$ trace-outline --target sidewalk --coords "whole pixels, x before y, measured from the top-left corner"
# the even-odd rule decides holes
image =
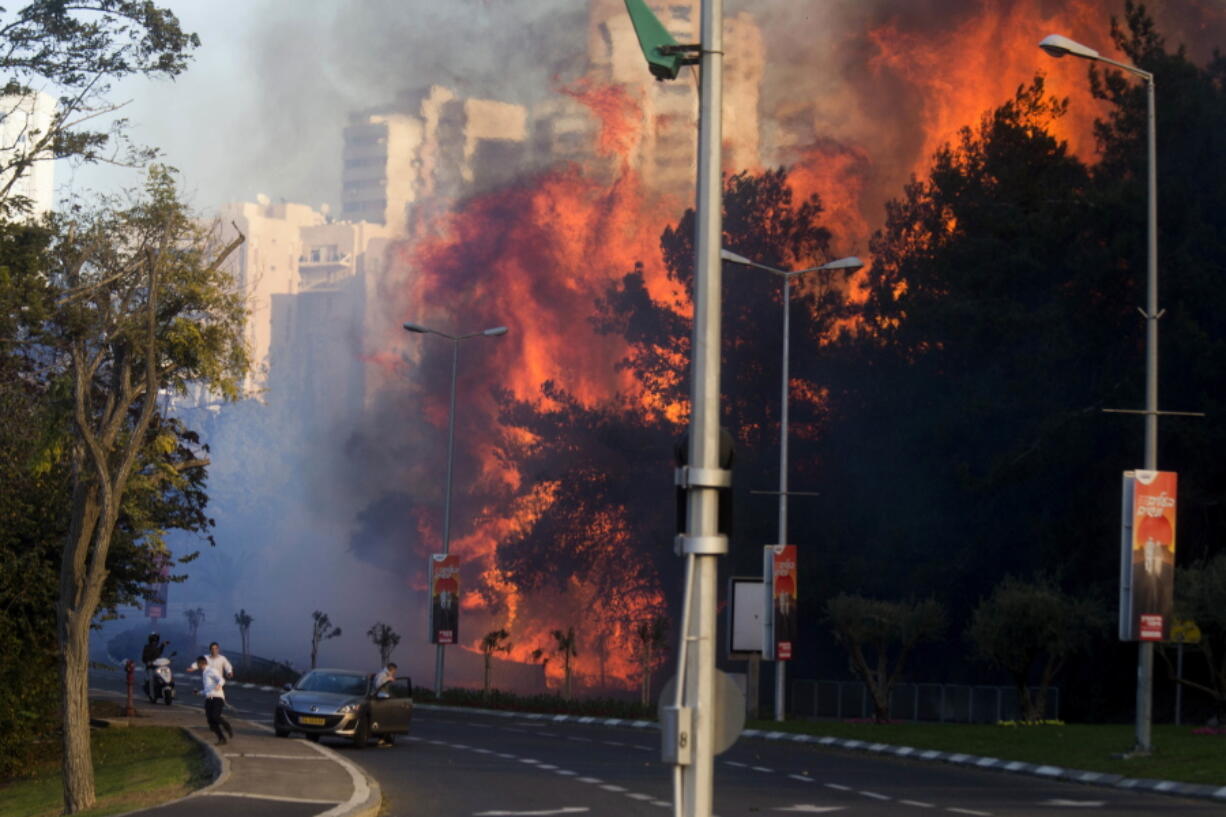
[[[380,787],[357,766],[326,746],[300,739],[276,738],[268,727],[229,717],[235,735],[225,746],[215,746],[215,738],[207,727],[202,707],[178,704],[168,707],[139,700],[134,702],[139,717],[106,719],[113,726],[179,726],[206,748],[212,763],[214,779],[211,784],[179,800],[131,813],[149,817],[213,817],[220,813],[251,815],[255,817],[375,817],[382,802]],[[121,694],[92,689],[90,695],[122,700]]]

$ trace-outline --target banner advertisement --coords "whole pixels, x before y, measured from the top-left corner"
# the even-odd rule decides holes
[[[1121,552],[1120,639],[1135,641],[1170,641],[1173,610],[1176,528],[1177,473],[1171,472],[1137,470],[1124,473],[1123,520]]]
[[[764,586],[768,591],[765,595],[763,658],[767,660],[785,661],[791,659],[797,624],[797,549],[795,545],[769,545],[764,547]]]
[[[149,595],[145,601],[145,617],[155,620],[167,618],[167,614],[169,579],[171,566],[169,558],[162,558],[158,569],[159,581],[150,585]]]
[[[430,642],[436,644],[454,644],[458,641],[459,579],[460,561],[458,556],[445,554],[433,554],[431,558],[429,583],[431,591],[431,603],[429,621]]]

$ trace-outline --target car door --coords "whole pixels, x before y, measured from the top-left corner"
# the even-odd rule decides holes
[[[408,733],[410,725],[412,710],[411,683],[409,678],[401,678],[390,682],[374,692],[370,701],[371,723],[371,731],[375,733]]]

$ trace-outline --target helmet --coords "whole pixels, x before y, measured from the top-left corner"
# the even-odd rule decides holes
[[[159,638],[159,634],[155,632],[149,635],[148,642],[156,642]]]

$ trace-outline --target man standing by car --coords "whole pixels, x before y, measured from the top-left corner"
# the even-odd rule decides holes
[[[202,689],[199,694],[203,694],[205,698],[205,712],[208,725],[217,737],[217,745],[225,745],[228,741],[226,736],[233,737],[233,730],[229,722],[222,714],[225,704],[224,688],[225,680],[219,671],[210,665],[207,656],[200,656],[196,662],[196,668],[201,671],[202,681]]]
[[[383,669],[374,676],[372,689],[376,698],[389,698],[390,694],[386,686],[396,679],[396,675],[398,668],[397,663],[389,662]],[[381,735],[376,745],[380,747],[389,747],[393,745],[390,735]]]
[[[221,654],[219,643],[215,641],[210,643],[209,648],[209,654],[205,657],[209,667],[216,670],[225,680],[232,680],[234,676],[232,665],[225,656]],[[197,663],[193,662],[187,668],[186,672],[192,672],[197,670]]]

